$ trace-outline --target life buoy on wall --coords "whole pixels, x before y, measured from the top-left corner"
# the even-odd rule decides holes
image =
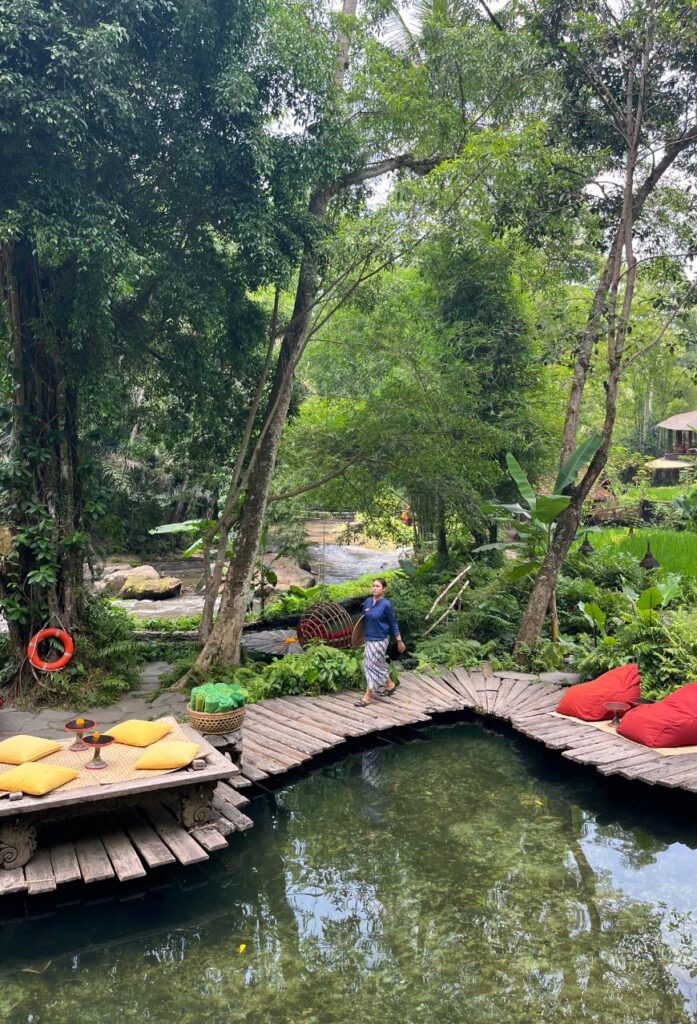
[[[65,631],[55,628],[45,628],[37,633],[28,644],[27,652],[30,663],[36,668],[42,671],[54,672],[64,668],[71,659],[74,651],[74,644],[72,639]],[[55,638],[63,645],[63,656],[52,662],[45,662],[38,656],[38,645],[43,639]]]

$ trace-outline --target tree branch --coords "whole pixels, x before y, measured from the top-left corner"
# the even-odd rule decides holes
[[[319,488],[342,474],[357,461],[358,456],[354,456],[340,467],[325,476],[319,480],[314,482],[277,495],[269,496],[268,503],[285,500]]]

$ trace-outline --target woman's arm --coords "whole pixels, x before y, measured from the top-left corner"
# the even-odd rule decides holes
[[[405,649],[405,646],[402,640],[394,609],[389,601],[387,603],[387,614],[390,630],[396,639],[399,652],[403,653]]]

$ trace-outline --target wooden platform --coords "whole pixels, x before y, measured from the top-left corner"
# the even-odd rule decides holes
[[[546,673],[539,676],[515,672],[495,672],[487,665],[475,670],[454,669],[428,673],[402,672],[397,693],[389,698],[375,698],[368,709],[353,706],[359,696],[355,691],[317,697],[280,697],[248,707],[244,730],[244,749],[240,774],[229,782],[234,790],[306,765],[317,755],[356,738],[407,725],[429,723],[438,714],[468,710],[509,722],[515,729],[576,763],[593,766],[603,775],[615,775],[645,783],[697,792],[697,753],[668,757],[615,735],[604,733],[586,724],[551,716],[565,687],[579,678],[566,673]]]
[[[144,877],[148,871],[172,864],[190,865],[208,860],[210,853],[227,847],[227,835],[252,827],[252,820],[240,811],[249,800],[225,782],[219,782],[214,797],[214,806],[220,816],[215,822],[188,830],[178,821],[170,802],[156,801],[126,808],[96,817],[78,818],[55,827],[52,840],[43,845],[24,868],[0,870],[0,896],[26,892],[30,895],[52,892],[60,885],[71,883],[89,884],[110,880],[124,882]]]
[[[0,895],[49,893],[64,883],[91,883],[108,880],[128,881],[143,877],[147,871],[173,864],[189,865],[208,860],[210,853],[226,847],[228,835],[251,828],[253,822],[242,810],[249,802],[244,789],[266,780],[276,783],[291,770],[309,766],[314,758],[352,740],[407,726],[431,723],[437,715],[468,711],[510,722],[516,730],[579,764],[593,766],[599,773],[697,793],[697,753],[669,757],[583,723],[551,717],[565,686],[577,678],[555,672],[537,676],[513,672],[494,672],[487,665],[475,670],[454,669],[428,673],[403,672],[395,696],[376,698],[368,709],[353,706],[360,695],[354,690],[333,695],[274,698],[248,707],[243,733],[243,754],[239,771],[225,782],[219,782],[213,800],[217,821],[189,830],[179,823],[165,794],[149,804],[120,809],[96,819],[78,819],[57,826],[56,837],[42,848],[24,868],[0,871]]]

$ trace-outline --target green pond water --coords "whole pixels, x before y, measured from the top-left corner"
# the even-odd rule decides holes
[[[696,1021],[697,832],[689,808],[681,815],[641,789],[609,791],[606,781],[556,760],[525,741],[469,724],[427,732],[426,741],[376,748],[319,771],[252,805],[255,829],[233,839],[231,849],[200,869],[178,875],[179,882],[134,900],[71,906],[43,919],[4,923],[0,933],[0,1020],[5,1024],[152,1022],[156,1024],[422,1024],[538,1024],[567,1021],[606,1024],[681,1024]]]

